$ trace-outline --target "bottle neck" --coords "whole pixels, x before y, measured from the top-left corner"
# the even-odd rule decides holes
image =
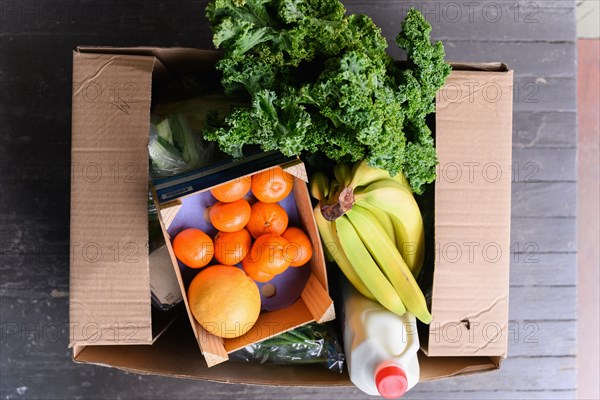
[[[382,397],[390,399],[396,399],[402,397],[408,389],[408,382],[405,371],[397,364],[392,361],[385,361],[379,365],[375,372],[375,383],[378,391]]]

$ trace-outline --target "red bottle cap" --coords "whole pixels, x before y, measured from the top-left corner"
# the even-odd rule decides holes
[[[396,365],[389,365],[389,364],[378,369],[376,373],[375,380],[376,386],[381,396],[390,399],[394,399],[402,397],[406,392],[408,387],[408,383],[406,375],[402,368]]]

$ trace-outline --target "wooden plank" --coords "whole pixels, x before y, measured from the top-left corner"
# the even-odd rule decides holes
[[[8,161],[18,161],[23,165],[39,165],[42,161],[49,166],[52,162],[63,165],[69,165],[69,159],[62,159],[63,155],[70,156],[70,136],[71,122],[69,113],[64,113],[67,104],[70,100],[70,94],[55,96],[49,93],[54,90],[62,90],[60,85],[64,85],[65,92],[69,92],[71,84],[66,82],[61,82],[47,91],[40,89],[39,95],[41,105],[41,98],[48,95],[49,101],[53,102],[52,111],[59,115],[54,118],[47,115],[48,111],[36,110],[25,112],[26,105],[18,104],[24,100],[15,100],[21,96],[17,93],[19,89],[31,95],[32,101],[37,101],[36,87],[42,85],[38,83],[22,84],[12,81],[9,86],[5,86],[6,91],[2,93],[5,97],[5,101],[11,103],[9,107],[1,107],[0,118],[4,116],[8,117],[10,113],[11,123],[4,128],[2,132],[4,140],[0,146],[4,146],[8,143],[21,149],[29,146],[30,151],[46,152],[50,150],[57,152],[57,157],[53,160],[45,158],[26,161],[15,152],[7,152],[0,163],[4,167]],[[57,132],[55,135],[43,135],[37,132],[45,127],[47,131]],[[50,176],[46,176],[50,183],[57,181],[57,176]],[[3,179],[13,180],[12,176],[3,175]]]
[[[549,147],[574,148],[577,144],[577,113],[573,112],[545,112],[514,112],[513,117],[513,147],[519,148],[532,147]]]
[[[576,182],[576,149],[572,148],[563,149],[559,148],[518,148],[513,148],[513,182],[551,182],[561,181]]]
[[[539,390],[517,391],[486,391],[482,390],[464,391],[423,392],[418,391],[418,387],[406,394],[403,398],[410,399],[427,399],[466,400],[470,399],[477,400],[485,399],[488,400],[514,400],[518,398],[533,400],[558,400],[556,399],[573,400],[576,396],[576,390],[559,390],[549,391]]]
[[[576,274],[577,266],[577,255],[574,253],[543,253],[535,252],[535,246],[530,246],[526,251],[522,245],[519,253],[512,252],[511,256],[510,283],[512,287],[559,286],[575,286],[577,282]],[[512,247],[517,249],[517,244]]]
[[[576,222],[575,218],[522,218],[514,217],[511,222],[511,246],[512,251],[527,254],[576,252]]]
[[[572,77],[575,69],[576,57],[576,49],[574,45],[567,43],[529,42],[504,42],[500,41],[490,42],[479,42],[474,36],[472,41],[459,41],[447,40],[443,42],[446,52],[446,59],[451,60],[480,62],[499,61],[503,62],[513,69],[516,77]],[[395,46],[390,45],[391,54],[399,53]]]
[[[562,41],[573,42],[575,37],[575,13],[574,2],[567,1],[535,2],[507,0],[466,2],[430,1],[419,0],[409,1],[382,0],[375,2],[362,0],[358,1],[351,0],[343,2],[349,12],[366,14],[372,17],[376,24],[381,27],[385,36],[394,39],[400,29],[400,23],[411,5],[420,10],[432,25],[434,38],[443,40],[486,41],[536,41],[553,42]],[[519,5],[518,10],[515,4]]]
[[[559,181],[575,181],[576,174],[574,168],[576,156],[576,149],[570,147],[570,142],[575,139],[575,113],[536,114],[518,113],[515,116],[514,131],[513,160],[514,164],[512,173],[514,182]],[[19,181],[23,179],[46,185],[66,182],[70,173],[70,167],[68,161],[68,121],[59,122],[25,115],[13,118],[14,123],[6,130],[7,138],[15,150],[12,154],[5,157],[0,165],[0,175],[12,183],[24,183]],[[23,150],[35,154],[46,154],[50,152],[55,157],[35,157],[32,162],[27,162],[18,156]],[[55,129],[62,134],[37,138],[37,132],[42,132],[47,128]],[[62,203],[61,209],[66,209],[68,203]],[[56,192],[65,191],[62,185]],[[528,121],[527,126],[523,126],[523,121]],[[35,143],[29,143],[35,137]],[[9,164],[12,158],[15,162]],[[561,116],[568,117],[561,120]],[[555,161],[561,159],[560,164]],[[5,201],[9,201],[6,194]]]
[[[67,299],[58,297],[49,301],[39,301],[35,300],[34,313],[31,317],[29,327],[41,338],[46,331],[47,340],[42,340],[34,350],[30,352],[32,365],[25,364],[20,366],[27,368],[28,373],[43,380],[51,378],[44,372],[49,368],[59,369],[74,379],[82,379],[74,376],[91,368],[95,370],[94,386],[102,383],[106,369],[96,367],[62,364],[56,352],[64,352],[61,342],[54,343],[53,330],[54,323],[59,326],[66,327],[65,303]],[[574,324],[571,320],[567,322],[541,321],[529,320],[536,318],[547,319],[549,315],[535,315],[527,314],[527,321],[512,321],[509,325],[509,352],[512,357],[539,355],[571,355],[574,344]],[[532,293],[532,288],[525,288],[525,292],[544,304],[546,309],[553,310],[560,309],[561,304],[549,303],[547,299],[563,298],[555,292],[546,297],[538,292]],[[225,386],[202,383],[196,385],[213,386],[212,390],[207,391],[207,397],[234,393],[240,389],[236,386]],[[513,290],[511,294],[511,304],[527,304],[531,300],[523,299],[521,295]],[[30,308],[29,302],[22,302],[13,312],[18,315]],[[6,344],[17,352],[19,347],[13,345],[14,340],[20,340],[20,335],[10,337]],[[327,392],[317,388],[314,398],[327,398]],[[127,375],[108,386],[115,387],[129,384],[121,380],[132,375]],[[160,385],[165,385],[163,378],[149,377],[150,381]],[[281,389],[269,389],[265,395],[281,395]],[[113,371],[104,379],[113,381],[115,375],[122,373]],[[348,396],[354,393],[343,388],[338,394]],[[189,390],[181,387],[172,393],[184,394]],[[261,391],[256,392],[250,391],[248,395],[260,395]],[[63,332],[66,341],[68,332],[65,328]],[[182,385],[179,381],[168,379],[178,385]],[[509,364],[504,364],[503,369],[511,368]],[[429,384],[422,384],[417,388],[426,387]],[[56,311],[60,313],[57,321],[56,317]],[[140,394],[144,393],[144,389],[140,388]],[[287,394],[296,394],[293,390]],[[109,391],[106,395],[113,393]],[[550,316],[555,317],[554,313]],[[47,320],[48,315],[51,319]]]
[[[3,11],[3,26],[2,33],[16,37],[44,36],[62,34],[74,37],[83,35],[99,35],[105,38],[112,36],[121,39],[114,44],[123,45],[123,41],[128,41],[127,35],[148,38],[137,43],[147,44],[151,43],[150,38],[156,39],[165,38],[172,43],[174,39],[180,39],[187,35],[209,37],[209,27],[204,17],[207,0],[194,1],[190,0],[176,0],[168,3],[160,2],[143,2],[135,1],[110,3],[99,1],[64,3],[40,3],[33,0],[24,0],[4,6]],[[170,18],[163,18],[167,12]],[[105,40],[104,45],[111,42]],[[79,44],[91,44],[88,42]]]
[[[28,253],[22,253],[26,250],[5,249],[5,253],[1,255],[3,263],[0,272],[3,278],[3,282],[0,286],[0,294],[6,298],[24,298],[42,300],[50,299],[54,293],[68,293],[68,276],[65,272],[68,261],[68,254],[59,254],[48,245],[43,248],[30,248]],[[532,288],[538,286],[574,286],[576,282],[576,253],[564,253],[560,254],[535,252],[535,245],[525,247],[522,243],[519,248],[514,242],[511,251],[518,248],[520,252],[511,252],[511,269],[510,278],[511,286]]]
[[[35,99],[37,88],[41,83],[31,82],[24,87],[18,82],[13,82],[5,88],[6,99],[11,102],[5,115],[11,114],[11,124],[2,132],[6,140],[10,140],[14,146],[36,148],[42,151],[46,149],[46,145],[53,145],[53,150],[68,155],[70,140],[70,116],[64,112],[70,99],[70,82],[59,81],[47,89],[40,89],[39,98],[46,96],[51,99],[54,105],[49,104],[47,108],[57,114],[56,118],[50,118],[45,111],[35,110],[25,113],[23,104],[19,104],[22,100],[17,100],[19,94],[18,90],[24,90]],[[513,147],[518,148],[528,147],[539,148],[574,148],[576,144],[576,112],[515,112],[513,116]],[[36,132],[43,131],[44,127],[58,133],[52,136],[36,135]],[[37,163],[44,162],[48,164],[53,160],[41,159]],[[17,155],[6,154],[10,158],[19,159]],[[66,93],[51,94],[55,91]],[[7,159],[3,159],[3,166]],[[35,138],[35,143],[30,142]],[[14,99],[16,104],[12,103]]]
[[[456,377],[439,381],[425,382],[419,385],[419,391],[451,392],[456,391],[466,392],[471,391],[480,391],[484,388],[493,388],[498,391],[510,391],[515,392],[515,398],[527,398],[527,394],[518,395],[522,391],[530,391],[573,390],[573,384],[576,374],[575,366],[576,362],[575,357],[527,357],[523,358],[506,358],[500,370],[488,373]]]
[[[37,34],[41,35],[35,39],[41,43],[59,39],[69,41],[73,48],[78,44],[84,43],[101,45],[113,43],[124,46],[138,44],[144,42],[167,46],[174,43],[180,46],[207,48],[213,48],[210,30],[208,24],[198,24],[198,16],[204,13],[200,1],[184,5],[189,11],[185,20],[176,21],[180,17],[178,13],[174,21],[155,18],[162,13],[144,15],[137,13],[120,18],[119,9],[124,16],[128,7],[136,3],[122,2],[115,6],[107,7],[102,4],[91,4],[91,10],[99,7],[100,11],[85,11],[85,5],[80,12],[90,12],[90,23],[83,23],[82,20],[75,20],[84,26],[48,23],[37,3],[29,1],[24,3],[23,8],[40,9],[39,15],[27,19],[27,24],[23,24],[20,18],[14,18],[7,21],[9,31],[13,30],[13,39],[19,39],[23,34],[25,39]],[[575,47],[573,43],[521,42],[495,40],[491,42],[469,36],[469,41],[444,38],[447,55],[447,59],[459,61],[503,61],[515,70],[515,76],[548,77],[570,77],[575,68]],[[400,29],[398,21],[386,33],[390,44],[389,51],[392,56],[403,59],[406,55],[395,45],[394,38]],[[154,27],[158,25],[169,28],[177,23],[177,28],[165,35],[164,31],[157,31]],[[53,46],[40,46],[40,57],[51,50]],[[451,28],[461,24],[447,23],[438,29],[447,32],[447,26]],[[22,45],[19,40],[7,44],[8,48]],[[125,23],[135,27],[135,31],[124,33],[128,27]],[[48,25],[53,27],[52,36],[47,36]],[[111,32],[105,32],[106,22],[111,24]],[[102,33],[105,42],[98,42],[98,33]],[[171,43],[164,41],[164,37],[172,37]],[[99,14],[101,18],[92,18],[94,12]],[[58,77],[64,77],[61,70],[57,70]],[[77,41],[73,41],[73,33],[77,33]],[[386,14],[390,10],[383,9],[381,13]],[[449,2],[457,5],[461,2]],[[29,55],[33,61],[35,55]],[[62,14],[55,18],[62,19]],[[48,81],[51,86],[55,83]]]
[[[540,76],[526,77],[521,76],[514,79],[513,95],[514,103],[514,112],[521,112],[525,111],[536,112],[547,111],[558,112],[572,112],[576,111],[576,81],[574,77],[556,78]],[[489,95],[492,99],[494,94],[491,90]]]
[[[72,390],[76,387],[79,394],[84,395],[90,390],[98,390],[106,397],[111,397],[121,387],[129,387],[144,398],[153,394],[168,393],[184,396],[194,388],[203,387],[207,398],[223,395],[233,395],[242,389],[250,396],[281,396],[284,389],[288,395],[313,394],[315,398],[328,398],[330,393],[320,388],[311,388],[308,392],[297,389],[260,388],[240,385],[231,386],[151,376],[141,377],[106,368],[74,364],[62,357],[68,353],[64,346],[68,333],[66,310],[67,297],[55,297],[52,301],[18,302],[16,308],[8,310],[8,303],[3,303],[3,315],[17,316],[26,310],[34,310],[27,325],[18,327],[17,332],[5,334],[3,356],[11,360],[11,367],[3,377],[19,383],[19,376],[26,371],[30,381],[30,398],[36,397],[36,391],[48,384],[46,398],[61,398],[64,388],[50,384],[53,375],[46,374],[48,370],[59,370],[64,379],[73,383]],[[511,357],[528,357],[532,355],[573,355],[575,329],[573,322],[535,321],[512,321],[509,325],[509,351]],[[18,344],[23,340],[33,344],[26,358],[19,357],[20,351]],[[415,388],[416,392],[438,390],[456,390],[445,388],[437,388],[429,383],[424,383]],[[356,398],[350,396],[357,394],[356,390],[346,389],[337,389],[341,398]],[[513,370],[512,380],[519,371],[508,359],[501,370]],[[493,386],[467,383],[464,389],[475,390]],[[527,379],[535,378],[526,374],[535,369],[531,367],[522,371]],[[481,375],[495,379],[498,373]],[[535,357],[536,362],[553,359]],[[90,383],[91,389],[86,385],[79,386],[82,381]],[[12,332],[12,326],[5,325],[7,332]],[[157,388],[150,392],[148,385]],[[3,396],[8,393],[3,386]],[[510,378],[504,377],[500,379],[510,381]],[[527,389],[520,386],[514,389]],[[7,323],[15,319],[9,318]]]
[[[11,146],[17,146],[21,149],[36,149],[41,152],[48,151],[47,146],[52,146],[52,151],[62,155],[69,155],[70,135],[70,118],[67,109],[70,98],[70,81],[57,81],[46,89],[34,89],[43,85],[35,80],[24,85],[17,82],[13,82],[5,88],[4,94],[9,105],[6,116],[10,113],[11,123],[2,131],[6,140],[0,145],[5,147],[7,142],[11,142]],[[577,116],[575,112],[526,112],[515,112],[513,116],[513,148],[572,148],[576,147]],[[45,95],[53,103],[48,105],[46,111],[36,110],[26,113],[18,90],[24,90],[31,95],[34,100],[39,98],[39,103]],[[2,167],[10,159],[20,160],[22,164],[26,164],[18,154],[9,154],[1,162]],[[40,157],[34,164],[43,163],[49,167],[56,165],[55,160]],[[57,131],[55,135],[40,135],[45,130]],[[47,114],[50,110],[56,113],[56,118],[51,118]],[[62,176],[46,176],[53,182]],[[64,165],[68,164],[67,160]]]
[[[29,398],[61,398],[66,393],[70,394],[75,393],[82,398],[115,398],[123,394],[123,387],[136,394],[136,398],[143,398],[148,400],[165,398],[211,400],[238,398],[264,400],[279,400],[283,398],[298,400],[329,400],[333,399],[362,400],[374,399],[355,388],[325,388],[303,387],[275,388],[244,385],[233,385],[129,374],[120,371],[102,372],[105,368],[77,366],[85,371],[81,377],[70,373],[65,376],[68,383],[64,385],[53,385],[49,378],[38,375],[31,376],[28,380],[36,385],[24,386],[0,391],[3,398],[18,398],[17,388]],[[421,383],[402,398],[411,399],[507,399],[523,398],[532,399],[574,399],[575,390],[536,390],[514,391],[456,390],[424,391],[420,387],[435,388],[436,382]],[[65,373],[64,369],[59,372]]]
[[[512,217],[575,217],[577,213],[576,205],[577,193],[577,184],[574,182],[542,182],[538,183],[530,182],[513,182],[512,187]]]
[[[508,357],[530,357],[534,356],[555,357],[571,356],[575,357],[577,353],[577,325],[575,321],[510,321],[508,327],[508,340],[509,346]]]
[[[563,287],[510,287],[509,312],[509,318],[512,320],[542,320],[565,321],[572,321],[576,319],[576,286],[567,286]],[[557,335],[561,336],[562,332],[556,332]]]
[[[30,248],[28,253],[24,253],[25,249],[6,249],[2,256],[3,266],[0,270],[4,280],[0,288],[0,294],[7,298],[24,298],[42,300],[50,299],[54,293],[68,293],[68,276],[65,272],[68,261],[68,254],[57,254],[49,245],[43,248]],[[576,253],[553,254],[536,252],[534,245],[529,246],[513,244],[512,249],[520,249],[519,253],[511,252],[511,285],[531,288],[537,286],[575,286],[575,275]],[[5,252],[14,252],[9,255]]]

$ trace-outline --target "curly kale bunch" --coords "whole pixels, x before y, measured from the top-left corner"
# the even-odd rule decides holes
[[[331,160],[349,162],[367,158],[370,165],[387,170],[392,175],[404,171],[416,193],[422,193],[426,184],[434,180],[437,161],[431,132],[425,122],[425,116],[435,110],[434,97],[450,72],[450,65],[444,62],[444,50],[441,43],[431,44],[430,37],[431,27],[417,10],[411,9],[402,24],[402,31],[397,38],[397,44],[407,52],[408,68],[399,70],[386,52],[387,43],[379,28],[365,15],[346,15],[343,5],[337,0],[213,0],[205,9],[213,29],[215,46],[225,51],[217,66],[223,73],[222,83],[227,93],[246,93],[252,99],[249,108],[238,108],[225,117],[223,125],[205,134],[206,139],[215,141],[224,152],[241,158],[245,145],[258,145],[265,151],[278,150],[287,155],[321,152]]]

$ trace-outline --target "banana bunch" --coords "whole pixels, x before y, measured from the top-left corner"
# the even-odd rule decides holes
[[[313,211],[328,259],[335,261],[354,287],[363,295],[378,302],[394,313],[401,315],[408,311],[425,323],[430,323],[432,318],[428,310],[424,296],[415,279],[421,270],[424,257],[424,230],[421,214],[410,187],[403,174],[391,178],[386,171],[368,166],[364,160],[352,166],[348,164],[338,164],[334,169],[335,179],[330,182],[325,174],[317,172],[310,179],[310,193],[320,202]]]

